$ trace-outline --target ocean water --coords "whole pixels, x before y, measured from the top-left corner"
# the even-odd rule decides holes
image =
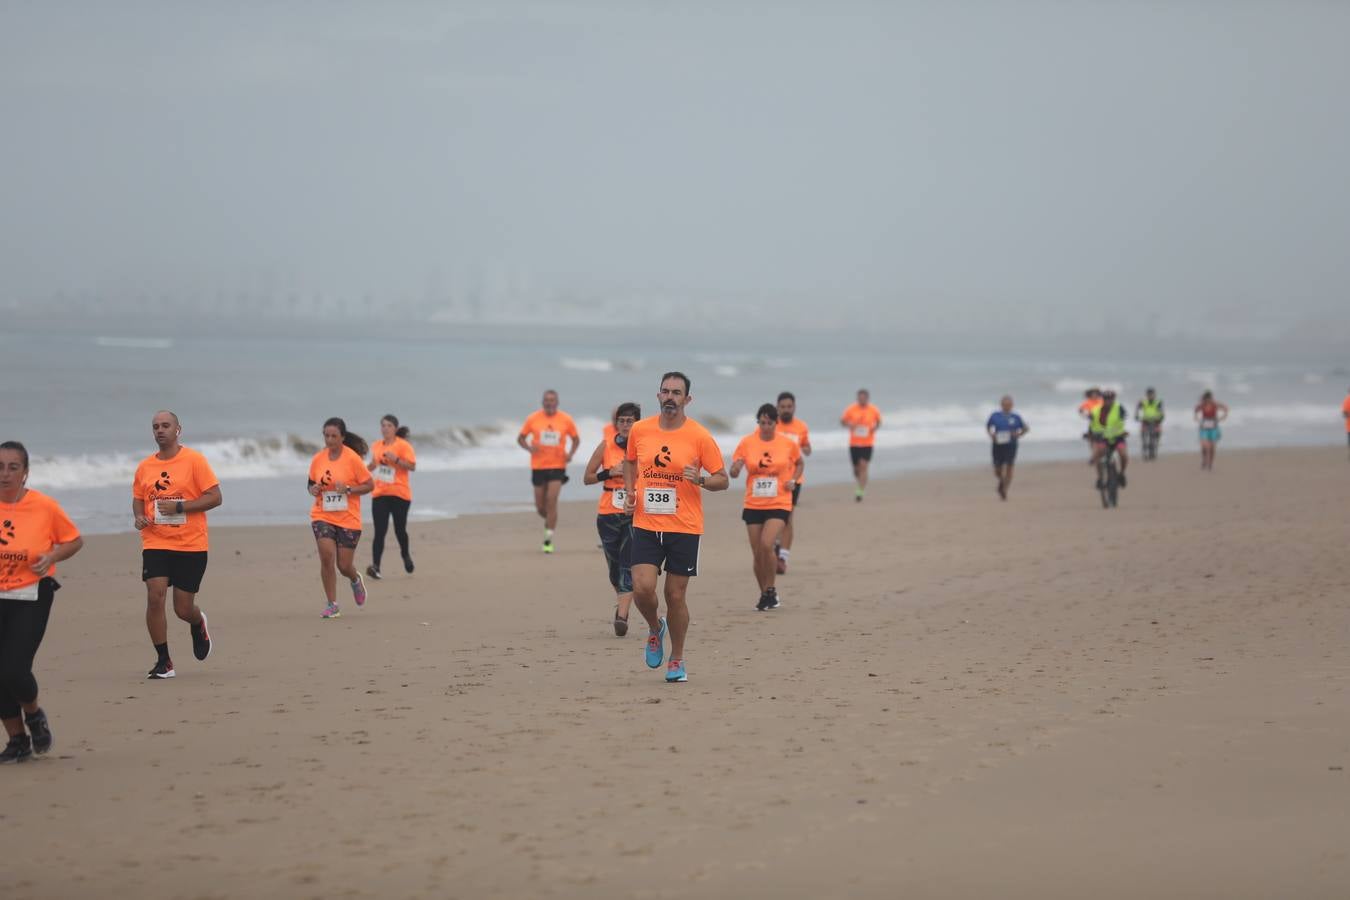
[[[1076,458],[1083,453],[1075,408],[1088,384],[1113,384],[1131,409],[1148,384],[1158,388],[1172,417],[1161,452],[1195,451],[1190,411],[1205,387],[1231,406],[1223,447],[1339,444],[1345,440],[1339,406],[1350,379],[1336,361],[1248,349],[1151,346],[1137,356],[1123,349],[1107,364],[1073,344],[1029,347],[1018,341],[933,344],[841,329],[817,334],[758,336],[695,327],[685,332],[602,329],[458,327],[350,336],[221,332],[210,325],[116,328],[110,320],[10,329],[0,334],[0,439],[22,439],[33,456],[31,486],[55,494],[87,533],[130,530],[129,483],[137,461],[154,451],[149,422],[155,409],[172,408],[183,420],[183,442],[207,454],[221,480],[227,503],[211,514],[214,524],[306,523],[305,471],[327,417],[337,415],[367,439],[377,437],[379,416],[392,412],[411,428],[420,466],[413,476],[415,520],[532,507],[526,454],[514,444],[520,424],[546,388],[556,389],[582,432],[582,447],[563,500],[593,498],[578,476],[612,407],[636,399],[651,414],[661,372],[679,368],[694,380],[689,414],[709,426],[727,452],[752,428],[755,409],[785,388],[797,394],[799,415],[811,426],[815,453],[807,462],[808,489],[850,479],[840,414],[859,387],[868,387],[884,418],[873,468],[875,475],[987,463],[989,446],[982,425],[1002,393],[1012,393],[1031,428],[1018,461]]]

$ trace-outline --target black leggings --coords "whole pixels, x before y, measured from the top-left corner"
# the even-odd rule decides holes
[[[372,551],[373,563],[377,570],[380,566],[389,519],[392,514],[395,533],[403,558],[409,558],[409,540],[406,527],[411,501],[387,495],[372,499],[372,512],[375,529]]]
[[[53,578],[43,578],[39,585],[39,598],[35,601],[0,599],[0,720],[19,717],[22,704],[32,703],[38,696],[38,686],[32,671],[35,656],[46,629],[58,583]]]

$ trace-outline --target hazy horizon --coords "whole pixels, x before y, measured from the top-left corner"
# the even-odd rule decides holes
[[[0,3],[0,109],[9,128],[0,153],[0,308],[42,305],[63,294],[130,309],[144,296],[243,306],[253,297],[326,298],[448,309],[599,311],[643,297],[675,319],[682,308],[724,310],[731,320],[802,318],[843,311],[897,327],[1044,332],[1152,322],[1159,333],[1349,337],[1350,214],[1336,186],[1350,143],[1343,112],[1350,78],[1350,5],[1327,3],[747,3],[683,8],[583,2],[203,5]]]

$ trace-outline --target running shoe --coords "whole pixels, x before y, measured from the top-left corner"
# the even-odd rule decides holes
[[[665,677],[666,683],[682,683],[688,680],[687,673],[683,660],[670,659]]]
[[[864,493],[862,489],[857,489],[855,493],[855,502],[862,502]]]
[[[24,733],[9,738],[6,748],[0,753],[0,764],[8,764],[22,762],[32,757],[32,748],[30,739],[28,734]]]
[[[618,607],[616,606],[614,615],[613,626],[615,634],[621,637],[626,636],[628,629],[628,623],[627,619],[619,616]]]
[[[662,617],[659,621],[659,630],[650,634],[645,646],[645,660],[648,667],[653,668],[659,668],[664,658],[664,640],[667,630],[667,621]]]
[[[770,588],[765,594],[766,605],[763,609],[768,610],[778,609],[781,604],[775,588]]]
[[[382,576],[378,567],[372,564],[366,568],[366,574],[375,580],[382,580]]]
[[[357,606],[361,607],[365,604],[367,596],[364,581],[358,571],[357,578],[350,583],[351,588],[354,600]]]
[[[410,555],[404,555],[402,559],[406,574],[411,574],[414,572],[415,568],[413,561]]]
[[[756,611],[763,611],[768,608],[769,600],[769,596],[767,592],[762,592],[756,606]]]
[[[190,632],[193,644],[193,650],[195,658],[200,661],[206,660],[210,655],[212,648],[212,642],[208,630],[208,623],[206,615],[203,610],[200,623],[190,625]]]
[[[321,617],[325,619],[331,619],[341,617],[340,608],[336,603],[326,605],[321,613]]]
[[[552,554],[554,551],[554,546],[552,541],[545,541],[541,547],[541,551],[546,554]]]
[[[25,714],[25,723],[31,736],[31,744],[34,754],[44,754],[52,748],[53,738],[46,715],[42,709],[38,709],[32,716]]]
[[[175,678],[175,671],[171,659],[164,662],[157,662],[153,668],[148,672],[147,679],[150,680]]]

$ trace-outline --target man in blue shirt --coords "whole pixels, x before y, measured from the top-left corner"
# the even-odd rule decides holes
[[[1011,483],[1018,442],[1020,438],[1029,432],[1029,428],[1018,413],[1013,412],[1013,397],[1006,395],[1001,398],[1000,409],[993,412],[987,421],[986,428],[992,442],[992,453],[994,472],[998,482],[997,492],[1002,500],[1006,500],[1008,489]]]

